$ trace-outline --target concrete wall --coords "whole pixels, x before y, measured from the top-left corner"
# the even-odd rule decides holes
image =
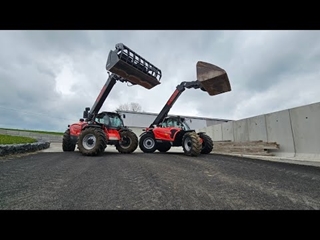
[[[283,110],[285,111],[281,111],[265,115],[266,119],[267,138],[268,142],[276,142],[280,144],[280,151],[276,151],[276,156],[294,157],[295,155],[294,141],[293,138],[291,123],[289,112],[289,110]]]
[[[237,142],[245,142],[249,141],[248,121],[248,119],[242,119],[244,120],[239,120],[234,122],[233,128],[234,134],[234,141]]]
[[[289,110],[292,128],[293,138],[294,139],[295,151],[297,157],[306,158],[317,158],[320,153],[320,103],[315,104],[311,104],[306,107],[300,107],[293,109]]]
[[[234,139],[234,122],[229,122],[221,124],[222,130],[222,140],[229,141],[234,141],[235,137]]]
[[[214,141],[222,141],[229,140],[237,142],[252,141],[262,140],[268,142],[276,142],[281,145],[279,150],[273,150],[274,156],[293,158],[300,160],[320,161],[320,102],[303,106],[252,117],[224,123],[208,127],[200,128],[196,131],[203,131],[208,133]]]
[[[248,135],[249,141],[260,141],[258,140],[264,141],[268,141],[268,138],[266,126],[266,119],[265,115],[262,115],[258,116],[247,119],[248,129]]]

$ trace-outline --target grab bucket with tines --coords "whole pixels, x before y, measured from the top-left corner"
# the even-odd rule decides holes
[[[215,65],[208,63],[200,61],[198,61],[196,65],[197,71],[197,80],[200,82],[201,86],[201,90],[208,92],[209,95],[215,95],[231,91],[231,88],[228,76],[225,70]]]
[[[148,89],[152,88],[159,84],[160,84],[160,80],[162,76],[161,70],[156,67],[152,64],[130,49],[122,43],[118,43],[115,47],[116,49],[112,51],[112,49],[109,53],[106,65],[106,69],[111,72],[114,73],[127,80],[134,85],[138,84]]]

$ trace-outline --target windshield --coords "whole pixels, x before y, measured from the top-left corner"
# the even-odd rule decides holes
[[[115,114],[111,114],[109,115],[108,115],[110,123],[109,123],[110,125],[108,126],[113,127],[122,127],[123,125],[122,119],[121,119],[119,115]]]
[[[167,120],[166,118],[162,124],[162,127],[178,127],[183,129],[184,130],[190,130],[190,128],[186,122],[184,121],[178,121],[178,119],[176,118],[167,118]]]
[[[122,120],[119,115],[115,114],[112,114],[108,113],[110,114],[105,114],[102,116],[100,116],[95,119],[96,121],[109,127],[113,127],[115,128],[124,126]]]

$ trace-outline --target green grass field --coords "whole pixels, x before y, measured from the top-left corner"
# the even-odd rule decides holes
[[[33,143],[37,141],[37,140],[33,138],[20,136],[16,136],[4,135],[0,134],[0,144],[16,144]]]
[[[0,134],[0,144],[15,144],[32,143],[38,141],[34,138],[21,136],[16,136],[6,135]],[[0,128],[0,129],[5,130],[19,131],[26,132],[30,132],[48,134],[62,136],[63,134],[63,132],[58,132],[42,131],[36,130],[14,129],[4,128]]]
[[[27,132],[42,133],[46,134],[59,135],[63,135],[63,132],[54,132],[46,131],[32,130],[28,130],[16,129],[0,128],[0,129],[7,130],[20,131]]]

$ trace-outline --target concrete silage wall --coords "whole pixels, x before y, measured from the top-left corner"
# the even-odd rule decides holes
[[[300,158],[313,159],[319,159],[320,153],[320,103],[316,103],[305,106],[292,109],[289,110],[292,127],[293,139],[294,139],[295,151],[296,157]]]
[[[223,140],[222,139],[226,141],[234,141],[235,137],[234,139],[234,123],[235,122],[232,121],[228,122],[221,124],[222,132],[222,138],[219,140]],[[218,139],[217,141],[219,141]]]
[[[309,160],[320,161],[320,103],[315,103],[307,105],[262,115],[252,117],[235,121],[231,121],[224,123],[199,129],[196,131],[204,131],[215,141],[224,141],[228,140],[237,142],[254,141],[261,140],[267,142],[277,142],[280,146],[280,150],[274,150],[273,152],[275,156]]]
[[[281,111],[273,113],[267,114],[265,115],[266,119],[267,138],[268,142],[276,142],[280,145],[280,149],[273,153],[277,156],[290,157],[294,157],[295,156],[295,152],[294,143],[291,125],[289,110],[283,110],[285,111]]]
[[[264,141],[268,141],[268,138],[266,126],[266,119],[265,115],[261,115],[259,116],[258,116],[250,118],[247,119],[248,131],[248,137],[249,141],[257,141],[261,140]]]

